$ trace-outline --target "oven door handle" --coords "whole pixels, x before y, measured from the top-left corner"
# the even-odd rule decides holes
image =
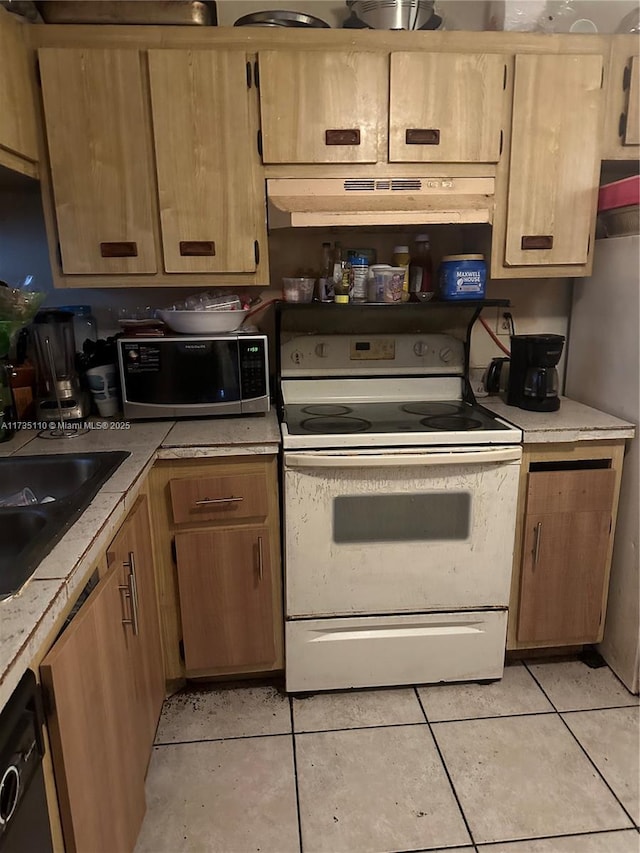
[[[285,467],[290,468],[368,468],[390,466],[422,466],[461,465],[512,462],[520,461],[522,454],[521,447],[518,445],[513,447],[460,452],[435,451],[424,453],[408,453],[354,454],[345,455],[315,452],[303,453],[285,453]]]

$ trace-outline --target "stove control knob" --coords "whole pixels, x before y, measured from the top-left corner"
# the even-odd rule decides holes
[[[327,357],[327,343],[318,343],[315,348],[315,353],[317,357],[322,358]]]
[[[453,356],[453,353],[450,347],[443,347],[439,353],[440,360],[446,364],[450,362]]]
[[[291,359],[293,363],[297,365],[301,364],[303,358],[303,354],[300,350],[296,350],[291,353]]]
[[[414,344],[413,350],[415,355],[421,358],[428,354],[428,348],[427,344],[423,341],[419,341]]]

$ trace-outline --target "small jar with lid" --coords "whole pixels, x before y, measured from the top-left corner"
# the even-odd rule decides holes
[[[404,274],[402,292],[402,301],[408,301],[409,297],[409,270],[410,256],[409,247],[405,245],[399,245],[394,247],[393,254],[393,266],[397,268],[404,267]]]

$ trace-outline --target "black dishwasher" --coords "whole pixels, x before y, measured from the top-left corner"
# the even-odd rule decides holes
[[[42,765],[44,746],[42,734],[43,717],[37,683],[33,672],[27,671],[16,688],[0,715],[0,852],[5,853],[49,853],[53,850],[47,806]]]

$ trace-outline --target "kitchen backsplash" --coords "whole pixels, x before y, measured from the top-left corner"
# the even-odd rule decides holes
[[[147,288],[53,289],[38,184],[25,180],[19,186],[0,190],[0,279],[13,283],[32,273],[37,285],[48,292],[46,305],[90,304],[97,320],[100,334],[105,335],[117,330],[118,308],[133,309],[138,306],[163,307],[186,295],[182,288]],[[436,226],[404,230],[381,228],[368,230],[338,229],[287,229],[273,232],[270,237],[270,271],[272,287],[268,293],[277,297],[282,277],[317,269],[321,258],[322,240],[341,241],[344,249],[375,247],[379,262],[391,262],[394,245],[411,245],[416,233],[430,233],[435,271],[442,255],[478,251],[483,235],[457,226]],[[511,310],[518,334],[549,333],[566,335],[571,303],[571,282],[565,279],[546,280],[490,281],[487,285],[487,298],[507,298],[511,300]],[[495,357],[503,354],[480,325],[476,324],[472,338],[471,367],[484,367]],[[495,332],[498,311],[491,309],[484,312],[483,316]],[[251,288],[250,293],[256,296],[260,289]],[[506,335],[500,339],[508,346],[509,340]],[[558,373],[563,376],[563,362]]]

